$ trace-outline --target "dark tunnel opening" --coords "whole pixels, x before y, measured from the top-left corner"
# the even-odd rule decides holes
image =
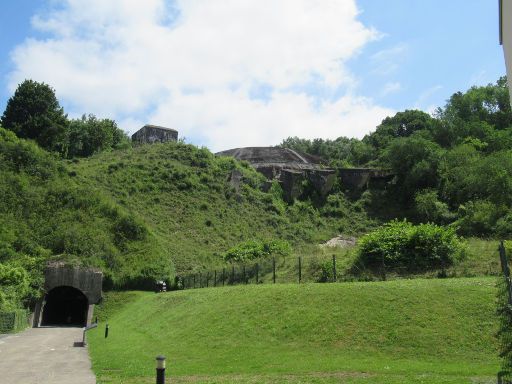
[[[46,303],[43,310],[41,325],[46,326],[85,326],[87,321],[88,301],[87,297],[78,289],[68,286],[61,286],[53,289],[48,292],[45,299]]]

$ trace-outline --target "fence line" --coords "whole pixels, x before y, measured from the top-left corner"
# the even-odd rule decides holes
[[[193,289],[209,287],[216,287],[230,285],[264,284],[269,283],[275,284],[279,282],[285,282],[289,283],[294,281],[300,284],[307,281],[318,282],[336,282],[338,278],[336,262],[336,256],[332,254],[332,261],[328,259],[320,261],[316,260],[306,261],[302,256],[295,259],[282,257],[279,258],[273,257],[266,260],[261,260],[243,263],[229,264],[224,267],[211,270],[199,271],[197,273],[185,274],[177,277],[177,284],[180,289]]]
[[[0,312],[0,333],[7,333],[16,332],[20,331],[24,329],[28,326],[28,311],[23,309],[19,309],[21,310],[17,310],[9,312]]]
[[[512,346],[512,293],[512,284],[509,265],[505,247],[502,240],[499,247],[500,262],[503,275],[503,281],[505,292],[502,290],[498,293],[505,296],[504,303],[501,308],[498,309],[498,313],[500,317],[501,328],[498,334],[499,334],[501,341],[501,349],[500,357],[504,359],[503,366],[503,370],[498,373],[497,378],[498,384],[512,384],[512,373],[510,370],[512,367],[512,354],[511,350]]]

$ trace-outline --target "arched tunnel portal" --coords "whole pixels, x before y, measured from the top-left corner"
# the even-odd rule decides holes
[[[44,294],[36,304],[34,311],[33,326],[87,326],[91,324],[94,310],[94,305],[100,303],[102,292],[102,282],[103,274],[99,269],[79,267],[70,265],[60,262],[54,262],[48,264],[45,270]]]
[[[47,293],[44,302],[41,325],[46,326],[77,326],[84,327],[87,323],[87,316],[89,305],[88,299],[83,292],[76,288],[69,286],[60,286],[52,289]]]

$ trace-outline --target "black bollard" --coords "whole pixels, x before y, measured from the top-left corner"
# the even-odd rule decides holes
[[[165,362],[166,358],[164,356],[160,355],[156,357],[156,384],[165,384],[165,374],[166,366]]]
[[[109,337],[108,336],[109,331],[109,327],[108,323],[106,323],[105,332],[105,338]]]

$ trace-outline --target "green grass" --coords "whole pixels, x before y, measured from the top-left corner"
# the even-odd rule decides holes
[[[372,225],[364,212],[355,210],[354,205],[345,199],[336,200],[334,208],[330,207],[329,215],[324,215],[310,204],[299,202],[288,207],[278,195],[261,191],[264,178],[248,165],[227,157],[217,158],[207,150],[179,143],[167,143],[141,146],[133,149],[99,154],[87,159],[72,162],[68,165],[76,175],[74,179],[81,185],[92,186],[101,193],[108,196],[132,213],[150,228],[150,232],[167,252],[179,273],[223,265],[222,254],[232,247],[244,241],[255,239],[264,240],[279,239],[288,241],[295,246],[321,243],[340,233],[360,233]],[[233,169],[243,173],[244,181],[237,192],[228,181]]]
[[[457,279],[422,279],[364,283],[244,286],[171,292],[165,294],[135,293],[136,297],[123,307],[109,312],[110,336],[103,339],[103,324],[89,334],[90,352],[99,383],[149,383],[154,381],[154,357],[159,354],[167,355],[168,369],[174,383],[397,383],[410,382],[433,383],[489,383],[500,368],[494,336],[497,329],[495,310],[495,278],[461,278]],[[104,306],[108,307],[111,300],[107,299]]]

